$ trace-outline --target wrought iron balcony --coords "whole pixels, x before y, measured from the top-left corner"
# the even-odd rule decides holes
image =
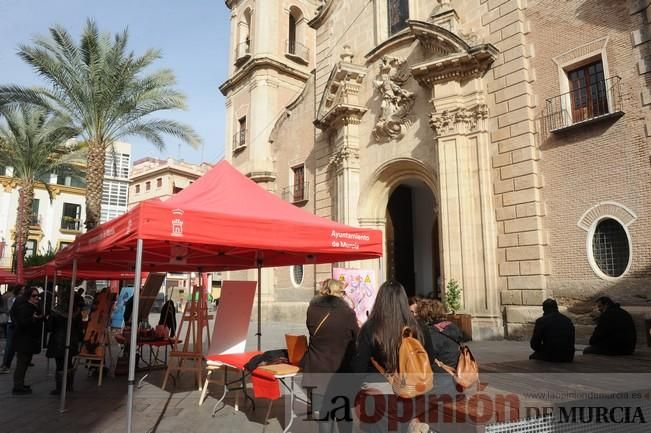
[[[286,55],[291,58],[306,64],[309,62],[309,49],[304,45],[300,43],[295,40],[289,40],[289,39],[285,41]]]
[[[615,76],[605,80],[596,81],[587,86],[575,89],[569,92],[547,99],[544,117],[546,129],[551,132],[559,132],[572,127],[600,120],[623,115],[620,76]]]
[[[40,227],[41,223],[41,218],[38,212],[31,212],[28,216],[29,225],[33,227]]]
[[[81,224],[80,220],[72,217],[67,216],[63,216],[61,222],[61,230],[80,231]]]
[[[304,182],[298,183],[283,188],[282,193],[282,199],[295,204],[299,204],[304,203],[308,201],[309,182]]]
[[[236,150],[244,148],[246,144],[246,129],[239,129],[233,136],[233,150],[236,151]]]

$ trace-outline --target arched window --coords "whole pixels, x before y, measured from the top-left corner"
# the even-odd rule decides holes
[[[241,59],[250,56],[251,52],[251,10],[247,9],[244,13],[241,20],[238,25],[238,29],[239,35],[238,42],[236,59]]]
[[[307,64],[309,57],[309,51],[304,44],[305,37],[306,20],[302,10],[295,6],[291,6],[289,10],[287,34],[287,38],[285,48],[285,54],[291,59],[300,63]]]
[[[294,15],[290,14],[289,17],[289,21],[288,44],[288,53],[292,54],[296,54],[296,19]]]
[[[393,35],[408,26],[406,21],[409,19],[409,0],[387,0],[387,9],[389,36]]]

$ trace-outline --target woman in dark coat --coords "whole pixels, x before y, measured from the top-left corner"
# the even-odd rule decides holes
[[[322,416],[330,412],[328,395],[335,395],[340,387],[339,380],[344,377],[331,374],[350,372],[350,363],[354,355],[358,329],[355,313],[352,309],[343,299],[345,293],[343,283],[333,279],[328,279],[323,283],[319,295],[312,299],[308,308],[306,323],[310,336],[309,346],[300,364],[304,373],[303,386],[310,386],[315,387],[312,393],[312,407],[319,411]],[[341,433],[352,431],[352,424],[343,420],[338,422],[338,426]],[[319,431],[330,431],[329,422],[319,422]]]
[[[50,333],[49,343],[47,347],[46,356],[55,359],[56,368],[55,377],[55,384],[56,388],[49,393],[53,395],[57,395],[61,393],[62,386],[65,355],[65,349],[68,314],[68,301],[64,295],[62,301],[52,310],[47,322],[47,328]],[[68,370],[67,391],[73,391],[74,375],[74,369],[70,368],[72,364],[73,357],[77,355],[79,351],[79,346],[82,330],[82,320],[80,312],[77,305],[74,305],[73,316],[71,328],[71,335],[68,365],[70,369]]]
[[[454,397],[457,393],[456,385],[451,375],[441,368],[435,362],[436,359],[450,367],[456,369],[460,352],[459,347],[463,337],[461,329],[455,324],[447,320],[445,307],[441,301],[433,299],[423,299],[418,302],[416,310],[417,316],[420,321],[425,324],[431,344],[428,352],[432,366],[432,370],[436,376],[436,382],[435,393],[439,395],[445,395]]]
[[[17,299],[14,304],[10,313],[12,320],[15,324],[14,344],[17,360],[17,365],[14,374],[14,384],[12,394],[30,394],[32,391],[30,387],[25,385],[24,381],[27,370],[34,354],[40,353],[41,347],[41,334],[43,317],[39,312],[38,304],[39,298],[39,294],[37,288],[31,288],[26,291],[23,299]]]

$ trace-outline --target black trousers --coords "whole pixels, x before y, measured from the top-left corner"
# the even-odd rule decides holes
[[[24,388],[25,382],[24,384],[26,372],[32,359],[33,355],[32,353],[18,352],[16,353],[17,363],[16,368],[14,372],[14,389],[20,389]]]

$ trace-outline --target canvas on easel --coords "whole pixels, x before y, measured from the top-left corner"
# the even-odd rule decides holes
[[[138,318],[138,323],[140,323],[147,320],[155,300],[165,279],[166,275],[165,273],[149,273],[145,282],[141,289],[140,294]]]
[[[173,344],[173,349],[169,355],[168,366],[164,378],[162,388],[165,389],[168,379],[173,372],[179,374],[184,371],[192,371],[195,375],[198,389],[201,389],[204,351],[204,334],[210,342],[210,331],[208,327],[209,320],[213,317],[208,314],[207,294],[206,290],[207,279],[203,280],[204,287],[194,286],[190,300],[186,303],[177,332],[177,339],[183,340],[181,345],[176,339]]]
[[[257,285],[256,281],[223,281],[218,309],[216,313],[211,343],[207,355],[230,354],[245,352],[250,319]],[[208,384],[212,382],[210,378],[213,371],[220,368],[208,365],[206,378],[200,398],[199,405],[203,403],[207,393]]]
[[[112,363],[108,328],[111,317],[110,313],[114,298],[114,294],[107,290],[104,290],[97,295],[96,302],[94,302],[80,351],[76,357],[78,360],[85,361],[87,366],[97,366],[99,370],[98,386],[102,384],[103,370],[105,363],[105,355],[108,354],[109,358],[109,366]],[[109,350],[106,350],[108,346]]]

